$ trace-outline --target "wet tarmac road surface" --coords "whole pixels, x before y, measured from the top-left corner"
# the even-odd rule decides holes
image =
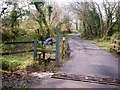
[[[99,47],[94,44],[93,44],[80,40],[80,38],[75,36],[73,36],[68,39],[69,45],[71,50],[70,59],[62,68],[59,69],[63,72],[64,72],[76,74],[90,75],[94,75],[107,77],[118,78],[118,65],[120,62],[119,62],[117,57],[113,56],[112,54],[105,51],[100,47]]]

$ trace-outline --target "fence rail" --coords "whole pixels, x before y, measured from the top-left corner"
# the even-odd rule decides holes
[[[4,52],[0,53],[0,55],[8,55],[21,53],[29,52],[33,52],[35,50],[32,49],[30,50],[19,51],[13,52]],[[48,53],[47,52],[53,53],[57,52],[54,50],[38,50],[36,51]]]
[[[35,51],[33,49],[30,49],[26,50],[17,51],[5,52],[0,52],[0,55],[9,55],[21,53],[30,52]],[[1,44],[7,45],[14,44],[14,45],[21,44],[33,44],[35,42],[33,41],[21,41],[17,42],[15,41],[13,42],[4,42],[0,43]]]
[[[18,42],[14,41],[15,42],[4,42],[0,43],[1,44],[27,44],[34,43],[34,41],[22,41]],[[55,42],[52,43],[55,44]]]
[[[4,42],[0,43],[1,44],[23,44],[34,43],[34,41],[21,41],[19,42]]]
[[[35,50],[23,50],[25,51],[21,51],[11,52],[4,52],[0,53],[0,55],[9,55],[21,53],[29,52],[33,52]]]

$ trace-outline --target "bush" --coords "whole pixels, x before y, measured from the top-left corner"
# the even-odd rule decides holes
[[[9,41],[16,40],[20,40],[20,38],[22,38],[25,34],[26,36],[26,31],[23,29],[18,27],[13,29],[8,28],[4,30],[3,29],[2,36],[2,41]]]
[[[120,40],[120,32],[117,32],[113,34],[112,37],[114,39]]]
[[[3,56],[1,60],[2,60],[2,70],[7,71],[14,71],[22,69],[25,69],[29,66],[35,65],[33,64],[35,63],[32,56],[28,55],[16,55],[12,56],[14,55],[10,55],[8,56]]]
[[[6,60],[2,60],[2,70],[8,70],[9,66],[9,62]]]
[[[29,32],[28,34],[27,32],[26,38],[28,41],[31,40],[29,41],[33,40],[37,40],[38,38],[38,34],[34,32]]]
[[[5,41],[11,41],[12,40],[14,35],[11,30],[11,29],[8,28],[8,29],[1,30],[4,31],[0,33],[2,35],[2,39],[3,43]]]

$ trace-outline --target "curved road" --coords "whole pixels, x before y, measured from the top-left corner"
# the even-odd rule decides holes
[[[106,77],[118,78],[118,64],[120,64],[117,57],[113,56],[112,54],[105,51],[101,48],[93,44],[80,40],[80,38],[75,35],[68,38],[68,42],[71,50],[70,59],[61,67],[59,71],[61,72],[65,72],[79,75],[78,74],[82,75]],[[82,82],[78,81],[64,80],[50,78],[44,83],[36,85],[38,84],[36,84],[31,87],[40,88],[119,88],[116,86],[101,84],[92,83]]]

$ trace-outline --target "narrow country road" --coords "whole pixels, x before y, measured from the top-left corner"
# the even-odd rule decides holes
[[[70,59],[60,68],[59,72],[64,72],[74,74],[81,75],[96,76],[105,77],[118,78],[118,64],[120,64],[117,57],[113,56],[112,54],[105,51],[101,48],[97,46],[94,44],[89,43],[82,40],[80,40],[80,38],[75,35],[68,38],[68,42],[71,50]],[[31,87],[40,88],[117,88],[117,86],[108,85],[102,84],[92,83],[76,81],[68,80],[63,80],[51,78],[50,78],[44,83],[36,85],[38,84],[36,84]]]
[[[68,39],[68,41],[70,46],[71,52],[70,60],[60,69],[62,71],[75,74],[92,75],[103,76],[107,77],[107,76],[115,78],[118,78],[118,58],[116,58],[110,53],[108,53],[101,48],[97,46],[94,44],[93,44],[80,40],[80,38],[75,36],[73,36]]]

